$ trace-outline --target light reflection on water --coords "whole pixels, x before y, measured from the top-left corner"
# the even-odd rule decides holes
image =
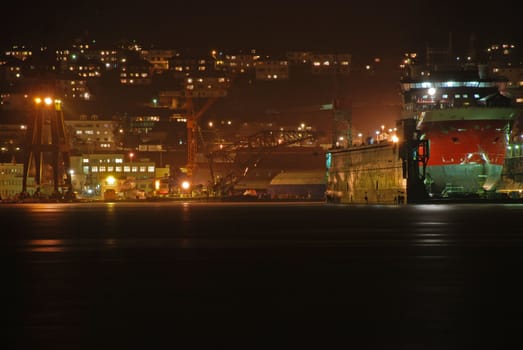
[[[160,249],[216,247],[340,247],[378,246],[428,247],[502,245],[514,246],[522,244],[523,239],[516,225],[511,224],[510,220],[523,213],[523,205],[459,205],[355,206],[335,206],[318,203],[225,203],[162,202],[161,203],[37,203],[0,207],[11,225],[12,239],[9,244],[22,250],[34,252],[68,252],[82,250],[107,250],[135,248],[156,248]],[[494,216],[505,219],[491,220]]]
[[[27,244],[27,250],[31,252],[47,252],[45,253],[54,252],[64,252],[66,249],[65,240],[59,239],[37,239],[33,240],[29,240]]]
[[[96,250],[103,249],[115,249],[121,247],[121,242],[116,239],[49,239],[34,239],[19,243],[23,251],[35,253],[60,253],[76,251]],[[134,246],[138,246],[135,242]]]
[[[64,208],[63,204],[59,203],[34,203],[27,206],[25,207],[31,212],[37,213],[40,212],[61,212],[65,209]]]
[[[115,248],[117,245],[117,240],[115,239],[105,239],[104,242],[105,246],[109,248]]]
[[[444,234],[418,234],[417,233],[416,238],[413,242],[413,245],[418,246],[434,246],[451,245],[455,243],[455,240],[451,239],[448,238],[448,235]]]

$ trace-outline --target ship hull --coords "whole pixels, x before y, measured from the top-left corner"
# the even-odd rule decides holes
[[[494,191],[501,178],[503,166],[488,164],[472,164],[464,165],[458,164],[456,165],[434,166],[427,166],[427,178],[430,179],[427,183],[427,190],[429,194],[443,197],[456,196],[461,196],[480,195],[485,191]]]
[[[426,184],[429,194],[442,197],[480,195],[489,191],[494,191],[501,179],[510,129],[510,123],[513,118],[512,108],[463,108],[425,112],[418,127],[423,134],[423,138],[428,139],[430,153],[426,168]]]

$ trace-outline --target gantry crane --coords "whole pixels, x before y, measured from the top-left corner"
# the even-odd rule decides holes
[[[34,195],[39,195],[41,189],[43,177],[44,155],[50,156],[51,165],[53,172],[53,185],[54,191],[52,196],[57,199],[62,197],[58,187],[65,187],[66,192],[64,197],[69,198],[73,197],[70,169],[70,149],[64,124],[64,120],[61,100],[56,99],[49,97],[43,98],[37,96],[34,100],[35,108],[35,113],[29,124],[26,136],[26,155],[24,160],[24,164],[22,184],[22,197],[28,196],[27,189],[27,180],[30,169],[34,166],[36,191]]]

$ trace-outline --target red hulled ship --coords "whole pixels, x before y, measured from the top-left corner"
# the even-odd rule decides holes
[[[421,79],[403,79],[402,84],[405,112],[418,120],[418,129],[421,134],[420,139],[428,140],[429,155],[425,170],[425,183],[428,194],[433,197],[444,197],[481,196],[495,191],[502,174],[508,142],[513,122],[521,112],[514,104],[509,94],[505,93],[505,81],[501,78],[492,78],[487,76],[485,67],[468,66],[459,70],[433,71]]]

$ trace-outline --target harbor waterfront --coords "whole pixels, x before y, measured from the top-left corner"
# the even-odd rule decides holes
[[[523,204],[495,204],[349,205],[318,202],[206,202],[200,201],[136,202],[48,203],[0,204],[2,226],[4,323],[8,349],[111,349],[180,347],[185,348],[294,348],[306,345],[319,348],[354,347],[361,349],[423,349],[520,348],[523,323],[523,289],[518,277],[523,265],[523,232],[517,219],[523,215]]]

